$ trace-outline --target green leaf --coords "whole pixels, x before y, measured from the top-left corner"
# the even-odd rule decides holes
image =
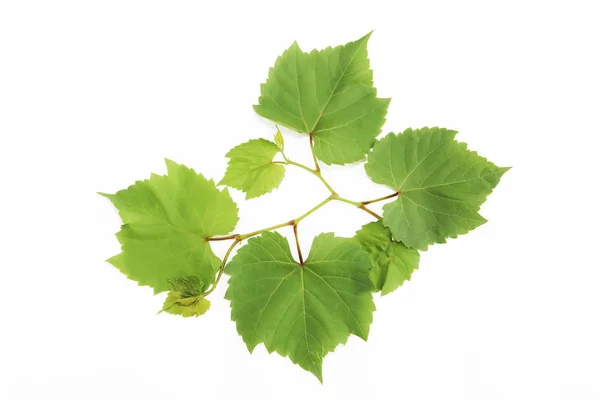
[[[201,296],[203,292],[205,285],[200,277],[196,275],[181,277],[170,280],[172,289],[169,293],[164,303],[162,311],[172,314],[186,317],[199,316],[205,313],[210,308],[210,302]]]
[[[371,271],[371,277],[377,290],[381,291],[383,296],[395,290],[405,282],[410,279],[414,270],[418,268],[420,257],[418,251],[407,247],[403,243],[393,240],[390,230],[384,226],[381,220],[364,225],[356,234],[355,238],[366,252],[371,260],[373,267]]]
[[[382,127],[390,99],[377,98],[377,90],[373,87],[372,74],[366,50],[370,33],[360,39],[342,46],[304,53],[295,42],[276,61],[274,67],[270,69],[268,79],[261,87],[261,94],[258,105],[254,106],[255,111],[262,116],[302,133],[312,134],[314,141],[314,152],[319,159],[327,164],[344,164],[362,160],[373,144]]]
[[[210,307],[210,301],[205,298],[200,296],[192,297],[183,297],[181,293],[177,291],[170,291],[165,301],[161,312],[166,312],[175,315],[180,315],[184,317],[197,317],[206,313]]]
[[[273,163],[273,158],[280,150],[275,143],[269,141],[264,139],[255,139],[237,146],[228,152],[226,155],[230,160],[224,177],[219,184],[229,186],[241,190],[246,193],[246,199],[254,198],[267,193],[278,187],[283,179],[285,172],[283,165]]]
[[[279,128],[277,128],[277,132],[274,135],[274,140],[277,147],[281,152],[284,148],[284,139],[282,134]]]
[[[377,143],[369,155],[365,169],[374,182],[384,184],[400,193],[395,201],[384,206],[383,223],[389,227],[395,239],[410,247],[424,250],[432,243],[445,243],[447,238],[454,238],[475,228],[487,221],[478,212],[482,203],[498,183],[501,177],[509,168],[500,168],[474,152],[467,150],[466,144],[457,142],[454,138],[457,132],[435,127],[414,130],[408,129],[402,134],[389,134]]]
[[[121,230],[116,235],[122,247],[122,253],[108,260],[123,273],[140,284],[152,287],[156,293],[171,289],[170,280],[183,276],[198,275],[204,285],[203,290],[214,281],[216,272],[220,265],[220,260],[213,253],[206,239],[212,236],[226,234],[233,230],[238,220],[236,204],[232,200],[227,190],[219,191],[212,180],[208,180],[193,170],[166,159],[168,175],[161,176],[153,174],[149,180],[139,181],[126,189],[113,194],[101,194],[111,200],[118,210],[123,222]]]
[[[177,291],[181,293],[182,297],[193,297],[202,294],[205,286],[203,282],[201,277],[197,275],[191,275],[193,276],[179,277],[174,279],[168,280],[171,285],[171,289]]]
[[[366,340],[375,308],[372,298],[373,285],[369,276],[370,262],[361,247],[350,239],[335,237],[332,233],[318,235],[314,240],[308,258],[302,267],[292,257],[288,241],[278,233],[264,232],[262,236],[250,239],[248,244],[241,248],[226,268],[226,272],[231,276],[225,297],[231,301],[232,319],[236,322],[238,331],[251,352],[261,341],[269,352],[277,351],[280,355],[289,357],[292,361],[313,374],[322,382],[322,358],[339,344],[345,343],[351,333]]]

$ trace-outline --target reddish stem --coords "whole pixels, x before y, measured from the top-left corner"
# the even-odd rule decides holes
[[[362,204],[365,205],[381,201],[389,199],[400,195],[402,193],[399,191],[389,195],[379,198],[371,200],[363,201]]]
[[[299,226],[296,224],[294,224],[293,227],[294,234],[296,243],[299,260],[301,266],[305,265],[304,264],[304,262],[301,250],[298,234],[297,227]]]

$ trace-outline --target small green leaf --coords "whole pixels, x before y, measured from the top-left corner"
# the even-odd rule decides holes
[[[264,139],[255,139],[237,146],[227,153],[226,157],[230,158],[226,172],[224,177],[219,184],[229,186],[240,190],[246,193],[246,199],[258,197],[271,191],[279,186],[284,177],[285,169],[282,165],[273,163],[274,156],[280,151],[276,144]]]
[[[164,303],[163,308],[160,312],[166,312],[175,315],[180,315],[184,317],[197,317],[206,313],[210,307],[210,301],[200,296],[186,297],[179,291],[172,290],[169,293]]]
[[[370,33],[360,39],[342,46],[304,53],[296,42],[276,60],[274,67],[270,69],[267,82],[261,85],[261,94],[258,105],[253,106],[259,115],[302,133],[312,134],[314,141],[314,152],[319,159],[327,164],[344,164],[362,160],[373,144],[385,120],[389,99],[377,98],[377,90],[373,87],[372,72],[366,51]]]
[[[122,228],[116,235],[122,247],[122,253],[108,260],[123,273],[140,284],[152,287],[156,293],[169,290],[171,286],[170,280],[183,276],[197,275],[205,287],[213,283],[220,264],[219,258],[214,255],[206,239],[215,235],[227,234],[234,229],[238,220],[237,207],[226,190],[219,191],[212,180],[207,180],[194,170],[166,159],[168,175],[161,176],[153,174],[149,180],[139,181],[128,188],[111,195],[101,194],[110,199],[118,210],[123,222]]]
[[[197,296],[203,293],[204,290],[207,285],[204,284],[201,277],[197,275],[191,275],[193,276],[179,277],[174,279],[168,280],[171,285],[171,289],[177,291],[181,293],[183,297],[190,297]]]
[[[435,127],[414,130],[408,129],[403,133],[398,135],[391,133],[376,143],[364,168],[374,182],[386,185],[400,193],[395,201],[384,206],[383,224],[389,227],[395,239],[413,248],[425,250],[432,243],[446,243],[446,238],[454,238],[475,228],[487,221],[478,212],[482,203],[498,183],[501,177],[509,168],[500,168],[474,152],[467,150],[466,144],[457,142],[454,138],[457,132]]]
[[[390,230],[383,226],[381,220],[364,225],[356,234],[355,238],[366,252],[371,260],[373,267],[371,271],[371,276],[376,288],[385,295],[395,290],[405,282],[410,279],[414,270],[418,268],[420,256],[417,250],[408,248],[400,242],[393,240]]]
[[[202,297],[203,290],[206,286],[198,275],[191,275],[193,276],[180,277],[170,280],[171,289],[165,301],[161,312],[164,312],[185,317],[199,316],[205,313],[210,308],[210,301]]]
[[[281,152],[284,148],[284,139],[282,134],[279,128],[277,128],[277,132],[274,135],[274,140],[277,147]]]
[[[359,245],[350,239],[336,237],[332,234],[321,234],[314,239],[309,256],[302,267],[292,257],[288,241],[278,233],[264,232],[261,236],[249,240],[248,244],[240,249],[226,268],[226,272],[231,276],[226,296],[231,302],[232,318],[236,323],[238,331],[251,352],[261,341],[269,352],[277,351],[280,355],[289,357],[292,361],[313,374],[322,382],[322,358],[339,344],[345,343],[351,333],[366,340],[375,308],[372,298],[373,285],[369,277],[370,261]]]

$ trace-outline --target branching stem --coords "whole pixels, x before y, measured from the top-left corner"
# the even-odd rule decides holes
[[[210,289],[203,294],[203,297],[205,297],[211,293],[215,290],[222,276],[228,259],[231,254],[231,253],[237,244],[241,243],[242,239],[238,237],[230,246],[227,251],[223,259],[214,283]]]
[[[292,165],[305,170],[316,176],[330,192],[330,196],[297,218],[272,226],[244,234],[232,234],[227,236],[206,238],[207,241],[212,241],[235,240],[227,251],[224,257],[214,284],[211,289],[204,293],[205,296],[211,293],[216,287],[222,275],[228,259],[236,245],[249,238],[257,235],[264,231],[272,231],[287,226],[292,226],[296,243],[300,265],[304,264],[303,258],[298,237],[298,223],[328,203],[334,200],[350,204],[366,212],[377,219],[382,219],[381,216],[366,207],[366,205],[395,197],[399,195],[400,191],[389,195],[374,199],[360,202],[340,197],[333,188],[322,175],[314,150],[313,138],[311,133],[310,138],[310,143],[311,151],[315,165],[315,169],[288,159],[282,151],[282,155],[285,161],[273,161],[277,164]]]
[[[314,175],[322,182],[332,195],[333,194],[337,194],[330,184],[328,183],[322,175],[320,171],[321,170],[316,170],[308,167],[304,165],[293,161],[288,159],[284,157],[286,161],[284,162],[274,162],[286,165],[292,165],[305,170]]]
[[[294,220],[290,220],[290,221],[285,222],[265,228],[248,233],[239,235],[240,240],[244,240],[257,235],[264,231],[270,231],[278,229],[283,227],[288,226],[294,225]]]
[[[328,203],[334,199],[333,195],[331,195],[331,196],[324,200],[320,203],[299,217],[293,220],[294,225],[296,225],[301,221]]]

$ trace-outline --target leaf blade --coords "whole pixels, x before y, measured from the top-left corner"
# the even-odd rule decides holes
[[[242,191],[246,194],[246,199],[255,198],[270,192],[279,186],[283,179],[285,174],[285,169],[282,165],[273,163],[273,158],[280,150],[277,144],[264,139],[254,139],[235,147],[226,154],[229,159],[228,166],[224,177],[219,183],[219,185],[226,185]]]
[[[170,290],[170,280],[183,276],[198,275],[207,286],[214,281],[215,275],[221,261],[212,251],[206,239],[214,235],[225,234],[234,229],[238,219],[236,206],[226,190],[219,191],[211,180],[207,180],[194,170],[166,159],[168,174],[163,176],[152,175],[150,179],[137,182],[133,185],[112,195],[105,195],[119,211],[123,224],[116,236],[121,244],[122,253],[108,260],[129,278],[143,285],[152,287],[156,293]]]
[[[197,317],[206,313],[210,307],[210,301],[202,296],[203,291],[207,288],[202,279],[199,275],[193,275],[180,277],[170,280],[171,288],[160,312],[166,312],[170,314],[177,315],[184,317]]]
[[[251,352],[259,343],[263,343],[269,352],[277,351],[280,355],[289,357],[292,361],[313,374],[322,382],[322,358],[339,344],[345,342],[351,333],[366,339],[374,308],[371,291],[373,287],[368,274],[370,263],[360,247],[348,239],[334,237],[333,234],[323,234],[316,237],[304,266],[300,266],[293,258],[287,240],[277,233],[264,232],[261,236],[251,239],[246,246],[242,247],[226,268],[226,272],[231,276],[225,298],[231,301],[232,318],[236,323],[238,330]]]
[[[373,267],[371,271],[371,277],[376,288],[383,295],[389,294],[411,278],[413,272],[418,268],[420,257],[417,250],[406,247],[403,243],[393,240],[390,230],[384,226],[381,220],[364,225],[356,234],[354,238],[359,242],[371,260]]]
[[[361,160],[372,146],[375,138],[381,130],[390,100],[377,98],[377,92],[373,85],[372,76],[367,51],[367,45],[371,32],[358,40],[345,45],[307,53],[303,52],[295,41],[276,61],[274,67],[270,69],[267,82],[261,85],[261,93],[259,103],[253,107],[258,114],[296,131],[313,135],[315,155],[326,164],[344,164]]]
[[[389,227],[395,239],[413,248],[424,250],[430,245],[436,243],[445,243],[446,238],[455,238],[460,234],[464,234],[486,222],[478,212],[481,205],[499,182],[500,178],[509,169],[498,167],[454,139],[457,132],[435,127],[414,130],[409,129],[398,135],[391,133],[376,143],[368,158],[364,168],[374,182],[386,185],[400,193],[396,200],[383,206],[383,224]]]

